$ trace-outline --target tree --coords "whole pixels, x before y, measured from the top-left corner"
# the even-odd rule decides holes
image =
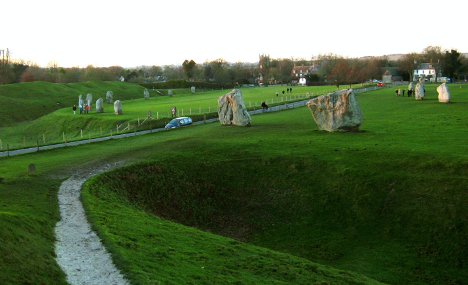
[[[445,76],[446,75],[453,80],[456,74],[463,69],[464,65],[463,63],[464,61],[464,56],[463,56],[455,49],[451,49],[450,52],[447,49],[445,52],[442,63],[442,68],[444,72]]]
[[[339,85],[346,83],[348,83],[348,76],[350,72],[350,69],[348,63],[344,58],[340,58],[334,66],[328,76],[329,81],[331,82],[339,88]]]
[[[188,61],[187,58],[183,63],[182,65],[187,78],[190,79],[193,77],[194,67],[195,69],[196,63],[192,60]]]
[[[420,61],[420,55],[417,55],[419,54],[413,52],[413,53],[406,54],[399,59],[397,64],[399,69],[402,73],[407,74],[409,77],[409,81],[413,81],[414,69],[415,71],[418,61]]]
[[[6,84],[11,83],[11,72],[10,59],[11,55],[9,49],[5,49],[7,50],[0,50],[0,84]]]
[[[435,80],[437,83],[437,77],[439,76],[441,69],[441,64],[444,55],[440,46],[429,46],[424,49],[423,50],[421,56],[421,60],[427,63],[432,63],[435,70]]]

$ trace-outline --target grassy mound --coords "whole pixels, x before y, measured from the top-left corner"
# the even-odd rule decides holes
[[[0,116],[0,127],[11,126],[15,123],[35,120],[45,115],[53,112],[59,109],[65,108],[71,112],[72,106],[78,104],[78,97],[81,93],[83,99],[86,99],[86,95],[90,92],[93,96],[93,105],[100,96],[105,100],[107,91],[112,91],[114,95],[114,100],[129,100],[132,98],[143,97],[143,87],[138,85],[122,82],[115,81],[70,83],[69,84],[42,82],[39,81],[35,82],[26,82],[14,84],[0,85]]]

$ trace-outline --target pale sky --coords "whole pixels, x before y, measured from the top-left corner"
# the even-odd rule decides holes
[[[30,60],[44,67],[50,61],[54,60],[63,67],[92,65],[102,67],[117,65],[124,67],[134,67],[144,65],[159,65],[180,64],[186,59],[192,59],[199,64],[220,58],[230,62],[257,62],[259,54],[269,54],[271,58],[310,58],[321,53],[333,53],[347,57],[375,56],[422,51],[427,46],[440,46],[444,49],[456,48],[461,53],[468,53],[468,43],[465,20],[468,9],[467,1],[403,1],[337,0],[319,1],[310,0],[276,1],[239,0],[235,1],[187,0],[148,1],[138,0],[85,0],[77,1],[55,0],[32,1],[12,0],[1,4],[0,25],[0,50],[9,48],[13,58]]]

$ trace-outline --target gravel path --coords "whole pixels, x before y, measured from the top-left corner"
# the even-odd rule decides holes
[[[111,164],[84,175],[74,175],[62,183],[58,193],[59,206],[61,219],[56,225],[55,229],[56,239],[55,250],[57,262],[65,273],[70,284],[130,284],[120,273],[113,263],[110,255],[102,244],[96,234],[92,230],[86,218],[84,210],[79,198],[82,185],[88,177],[111,168]]]

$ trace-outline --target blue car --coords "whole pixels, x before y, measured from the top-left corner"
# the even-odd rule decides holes
[[[180,117],[172,120],[165,126],[165,129],[169,129],[192,124],[192,119],[189,117]]]

